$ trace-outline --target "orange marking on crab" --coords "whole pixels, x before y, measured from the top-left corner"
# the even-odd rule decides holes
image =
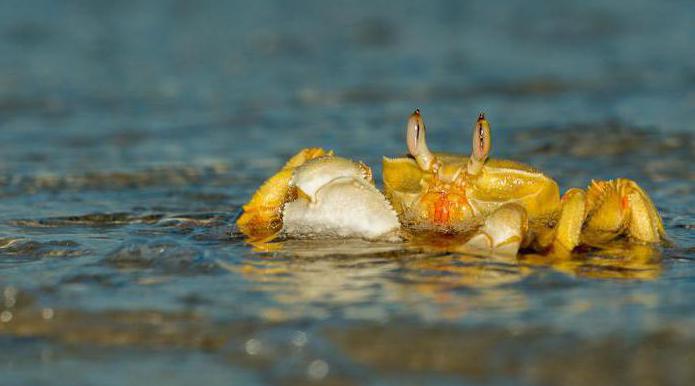
[[[439,191],[432,191],[425,194],[422,198],[422,203],[425,210],[425,214],[434,224],[441,225],[451,225],[465,218],[466,210],[469,206],[465,196],[458,193]]]
[[[434,214],[433,218],[436,223],[442,225],[449,223],[449,208],[452,204],[447,198],[447,194],[441,192],[438,199],[434,203]]]

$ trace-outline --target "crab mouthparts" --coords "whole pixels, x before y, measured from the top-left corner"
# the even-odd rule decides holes
[[[433,223],[443,226],[452,225],[463,220],[466,216],[469,205],[464,195],[459,193],[445,192],[430,192],[423,197],[423,201],[427,202],[428,210],[428,216]]]

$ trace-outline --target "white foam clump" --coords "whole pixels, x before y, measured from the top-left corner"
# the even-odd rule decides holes
[[[318,237],[363,238],[372,240],[381,239],[396,239],[400,225],[396,213],[383,195],[367,179],[359,165],[352,161],[337,157],[331,157],[310,161],[296,170],[291,184],[303,192],[296,200],[287,203],[283,210],[283,233],[290,237]]]

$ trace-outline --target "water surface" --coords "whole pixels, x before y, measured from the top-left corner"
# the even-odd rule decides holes
[[[377,1],[357,5],[351,2],[190,2],[161,0],[144,3],[95,1],[9,1],[0,6],[0,337],[0,383],[9,385],[234,384],[250,385],[320,383],[340,385],[453,384],[691,384],[695,382],[695,201],[695,105],[694,6],[690,1],[583,2]],[[653,250],[621,246],[606,251],[584,250],[565,260],[526,255],[511,259],[464,256],[441,249],[359,241],[245,243],[233,225],[241,206],[261,182],[303,146],[322,146],[370,164],[379,176],[381,156],[403,154],[406,117],[416,106],[423,109],[432,149],[467,153],[470,127],[481,110],[493,125],[493,155],[532,163],[558,180],[562,189],[585,186],[594,178],[628,177],[637,180],[655,200],[674,245]]]

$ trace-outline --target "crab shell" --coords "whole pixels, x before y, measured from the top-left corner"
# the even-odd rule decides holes
[[[558,210],[560,205],[558,184],[551,179],[532,167],[517,162],[505,160],[487,160],[479,173],[475,175],[467,174],[466,168],[469,158],[445,153],[434,153],[441,164],[437,173],[422,170],[412,157],[394,158],[383,157],[383,180],[385,193],[405,226],[431,228],[440,231],[457,232],[479,226],[484,219],[504,204],[517,204],[524,208],[527,214],[530,227],[543,227]]]

